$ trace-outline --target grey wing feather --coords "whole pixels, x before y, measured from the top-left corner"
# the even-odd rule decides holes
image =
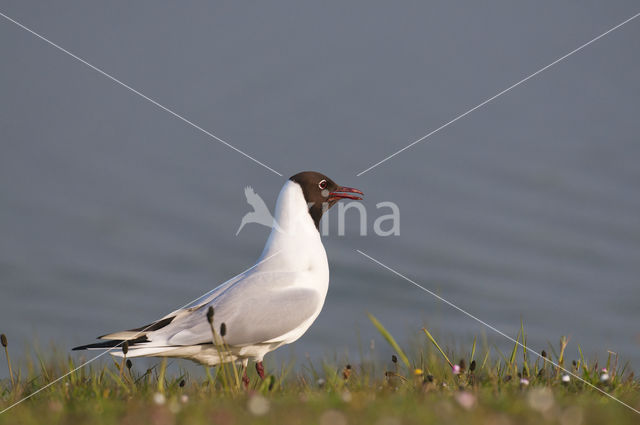
[[[223,295],[212,303],[215,309],[214,326],[217,332],[221,323],[225,323],[227,331],[225,338],[226,343],[232,346],[250,345],[275,340],[298,327],[316,313],[320,302],[320,297],[316,291],[310,289],[293,287],[289,289],[281,289],[253,296],[248,296],[240,298],[233,296],[227,297]],[[176,327],[180,326],[180,330],[168,338],[167,343],[171,345],[192,345],[211,341],[211,331],[205,315],[209,305],[205,305],[191,314],[189,318],[182,323],[176,323]]]
[[[251,272],[221,286],[186,309],[179,310],[171,313],[175,318],[171,323],[155,332],[148,333],[149,344],[155,346],[194,345],[210,342],[212,337],[211,331],[206,315],[209,306],[214,307],[214,326],[218,332],[220,324],[224,322],[227,329],[226,342],[231,345],[251,345],[276,339],[296,328],[320,310],[322,302],[321,296],[315,290],[297,286],[297,280],[302,277],[296,273],[284,272],[255,273]]]

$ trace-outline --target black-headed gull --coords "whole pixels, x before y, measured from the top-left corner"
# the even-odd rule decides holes
[[[77,347],[73,350],[94,349],[107,349],[118,346],[127,341],[128,349],[127,357],[143,357],[154,356],[186,358],[210,366],[230,361],[240,361],[245,367],[245,380],[248,360],[255,360],[258,373],[264,379],[263,356],[281,346],[294,342],[304,334],[318,316],[324,304],[329,282],[329,270],[327,258],[319,232],[319,222],[324,212],[343,198],[361,200],[362,191],[340,186],[322,173],[306,171],[292,176],[283,186],[277,200],[275,215],[277,226],[273,227],[259,261],[254,267],[223,284],[185,308],[174,311],[152,324],[138,328],[104,335],[98,338],[106,341]],[[113,355],[124,356],[122,350],[114,350]]]

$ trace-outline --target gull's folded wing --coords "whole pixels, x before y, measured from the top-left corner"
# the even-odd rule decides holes
[[[131,341],[130,346],[143,347],[172,347],[205,344],[212,341],[211,329],[206,317],[207,312],[210,306],[214,308],[214,328],[218,333],[222,322],[226,327],[225,342],[231,346],[241,346],[273,342],[295,330],[318,313],[322,305],[322,298],[318,292],[312,288],[302,287],[296,284],[301,277],[298,273],[287,272],[264,272],[247,274],[221,285],[209,294],[204,296],[187,308],[174,311],[158,321],[146,326],[104,335],[99,338],[120,342],[127,340]],[[112,342],[105,342],[75,348],[104,348]]]
[[[231,346],[242,346],[277,341],[281,337],[296,329],[319,312],[322,301],[317,291],[306,288],[289,287],[280,289],[262,291],[256,294],[251,290],[251,296],[243,296],[242,291],[223,294],[211,303],[191,312],[189,316],[175,322],[157,333],[166,336],[166,342],[168,346],[193,345],[210,342],[212,338],[210,326],[205,316],[210,304],[214,307],[214,327],[217,333],[224,322],[226,329],[225,342]],[[155,339],[153,333],[150,337],[152,343]]]

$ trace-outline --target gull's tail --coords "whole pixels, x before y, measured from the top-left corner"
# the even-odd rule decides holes
[[[154,351],[160,348],[164,350],[172,348],[165,345],[161,347],[152,343],[149,338],[148,335],[155,331],[162,329],[171,323],[175,319],[176,315],[170,315],[162,319],[142,327],[103,335],[97,338],[107,341],[78,346],[71,349],[75,351],[80,350],[102,350],[122,346],[126,340],[129,350],[128,357],[136,357],[142,354],[150,348],[154,348]],[[112,354],[116,355],[120,350],[114,350]],[[137,356],[134,352],[138,352]]]
[[[169,315],[163,319],[143,327],[99,336],[103,341],[75,347],[71,350],[109,350],[109,354],[118,357],[125,357],[122,347],[126,341],[128,348],[126,358],[158,356],[165,357],[177,357],[190,359],[200,363],[212,366],[224,362],[235,361],[239,358],[235,353],[225,351],[221,353],[220,348],[209,342],[204,342],[196,344],[178,345],[172,344],[165,338],[154,333],[158,331],[163,332],[167,326],[174,321],[176,315]],[[177,314],[184,314],[185,309]]]

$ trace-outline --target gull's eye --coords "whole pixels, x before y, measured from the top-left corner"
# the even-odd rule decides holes
[[[318,187],[322,190],[326,189],[327,185],[327,181],[323,179],[319,182]]]

